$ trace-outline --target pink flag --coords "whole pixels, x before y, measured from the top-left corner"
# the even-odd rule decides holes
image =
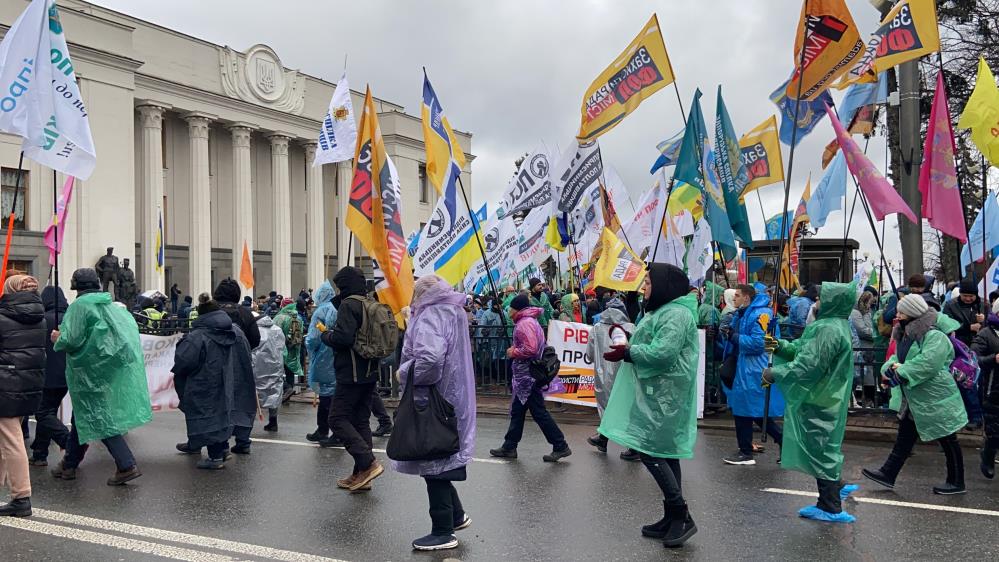
[[[952,127],[946,96],[942,73],[938,73],[936,91],[931,111],[919,179],[919,189],[922,195],[922,216],[927,219],[932,227],[963,242],[967,242],[967,234],[955,165],[955,150]]]
[[[832,109],[826,104],[825,108],[834,128],[838,142],[844,153],[849,168],[867,199],[876,218],[881,222],[887,214],[901,213],[908,217],[913,224],[919,222],[913,212],[893,187],[866,156],[852,138],[845,130]]]
[[[56,204],[56,212],[53,217],[53,223],[46,230],[44,236],[44,243],[49,249],[49,264],[54,266],[57,254],[61,253],[62,245],[65,236],[64,229],[65,220],[72,194],[75,177],[71,176],[67,176],[63,191]],[[56,236],[56,229],[58,226],[58,240]]]

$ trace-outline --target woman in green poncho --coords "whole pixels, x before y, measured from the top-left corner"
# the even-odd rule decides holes
[[[766,337],[766,349],[776,352],[776,358],[787,361],[764,372],[764,386],[776,382],[786,401],[781,458],[782,467],[802,472],[816,478],[819,495],[817,505],[799,509],[799,515],[810,519],[833,522],[853,522],[855,518],[842,510],[841,499],[858,488],[854,485],[844,486],[841,480],[843,457],[841,449],[853,382],[853,359],[851,331],[848,318],[856,300],[856,284],[827,283],[821,285],[817,302],[816,320],[806,327],[800,338],[790,341]]]
[[[674,265],[651,263],[644,283],[645,313],[628,345],[615,345],[603,356],[606,361],[623,361],[615,379],[605,413],[598,431],[602,435],[639,453],[642,462],[653,476],[663,493],[664,518],[641,529],[644,536],[662,539],[665,547],[679,547],[697,531],[681,492],[681,473],[678,458],[693,458],[693,448],[696,440],[697,368],[700,350],[696,321],[697,299],[689,290],[689,278]]]

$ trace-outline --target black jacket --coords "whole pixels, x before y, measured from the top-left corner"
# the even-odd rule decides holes
[[[65,352],[55,352],[50,338],[46,335],[45,342],[45,354],[46,358],[45,371],[45,389],[52,389],[67,388],[65,373],[66,365]],[[42,291],[41,297],[45,312],[44,316],[48,335],[58,327],[57,316],[60,322],[65,314],[68,304],[61,288],[46,286]]]
[[[219,302],[219,308],[227,313],[233,323],[237,325],[242,331],[246,338],[251,350],[255,349],[259,346],[261,337],[257,324],[251,310],[235,303],[231,303],[227,302],[223,303]]]
[[[999,352],[999,316],[989,314],[986,321],[986,326],[981,329],[974,339],[970,347],[977,354],[981,370],[979,384],[983,398],[982,405],[984,415],[985,431],[986,438],[999,439],[999,364],[997,364],[997,356]]]
[[[41,402],[45,379],[45,342],[48,338],[44,317],[45,313],[40,297],[37,293],[25,291],[5,294],[0,299],[0,417],[19,417],[35,413]]]
[[[965,344],[970,346],[976,334],[970,328],[971,324],[977,323],[976,315],[981,312],[981,302],[979,297],[971,304],[966,304],[961,301],[959,296],[946,302],[942,312],[953,319],[961,323],[961,325],[955,332],[955,336]]]
[[[340,292],[334,299],[337,310],[337,320],[335,326],[323,334],[322,342],[334,349],[334,366],[337,384],[356,384],[377,382],[379,376],[378,361],[371,361],[362,357],[353,351],[356,335],[362,326],[363,312],[362,302],[347,296],[366,296],[364,275],[359,270],[348,266],[340,270],[332,280]]]

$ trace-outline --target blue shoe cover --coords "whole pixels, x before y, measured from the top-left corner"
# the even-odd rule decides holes
[[[841,488],[840,493],[840,497],[841,501],[844,500],[854,492],[860,489],[860,486],[856,484],[846,484]]]
[[[808,506],[799,510],[799,516],[810,519],[827,522],[840,523],[851,523],[855,521],[855,517],[844,511],[837,514],[832,514],[824,511],[815,506]]]

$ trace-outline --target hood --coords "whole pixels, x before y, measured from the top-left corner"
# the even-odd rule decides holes
[[[817,300],[819,296],[819,289],[814,284],[810,284],[806,286],[803,295],[806,299],[807,298],[813,302]]]
[[[330,281],[324,280],[322,284],[318,288],[313,295],[313,299],[316,305],[319,306],[331,302],[336,293]]]
[[[725,307],[726,310],[735,309],[735,301],[736,289],[725,289],[724,293]]]
[[[333,283],[339,290],[340,296],[344,297],[356,295],[366,295],[366,289],[365,278],[361,270],[355,267],[348,266],[339,270],[333,279]]]
[[[517,311],[512,311],[512,316],[515,322],[519,321],[525,318],[533,318],[537,319],[543,312],[542,308],[536,307],[528,307]]]
[[[615,324],[623,324],[631,322],[626,314],[617,308],[607,308],[601,313],[599,322],[602,324],[606,324],[610,325]]]
[[[651,312],[668,303],[688,293],[690,288],[689,279],[683,271],[674,265],[661,263],[650,263],[648,275],[652,284],[651,294],[645,306],[647,312]]]
[[[961,323],[958,321],[943,313],[939,313],[934,326],[946,334],[949,334],[961,327]]]
[[[49,312],[53,311],[64,312],[68,306],[68,303],[61,288],[53,286],[46,286],[42,291],[41,298],[45,311]]]
[[[670,302],[688,309],[696,321],[698,304],[696,295],[692,293],[688,293],[688,294],[675,299]]]
[[[21,291],[17,292],[7,293],[0,297],[0,310],[3,310],[4,315],[22,324],[34,324],[44,320],[45,309],[37,292],[31,291]]]
[[[857,298],[856,282],[846,283],[823,282],[821,286],[820,295],[820,305],[819,318],[837,318],[844,319],[848,318],[855,305]]]
[[[85,291],[98,290],[102,287],[96,271],[92,268],[81,268],[74,271],[71,280],[71,290],[80,291]]]
[[[724,292],[724,288],[717,284],[707,280],[704,284],[704,296],[701,302],[717,305],[723,297]]]
[[[441,279],[428,288],[424,289],[418,298],[413,301],[410,308],[414,317],[427,307],[442,305],[449,305],[461,308],[465,306],[467,298],[464,294],[456,291],[445,281]]]
[[[279,312],[279,314],[287,314],[293,316],[297,315],[298,313],[297,307],[296,303],[292,302],[292,303],[285,305]]]
[[[269,316],[265,314],[261,314],[259,318],[257,318],[256,323],[258,327],[267,329],[274,325],[273,319]]]
[[[757,292],[757,293],[747,308],[769,308],[771,303],[769,295],[765,292]]]
[[[571,314],[573,309],[572,303],[579,300],[579,296],[574,293],[567,293],[562,297],[560,301],[563,313]]]
[[[192,325],[192,328],[203,328],[207,330],[208,337],[217,343],[224,345],[232,344],[235,340],[235,332],[233,328],[232,320],[226,312],[222,310],[216,310],[199,316]]]

